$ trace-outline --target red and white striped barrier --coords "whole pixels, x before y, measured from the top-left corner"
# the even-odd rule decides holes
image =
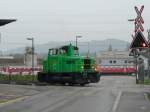
[[[8,74],[31,74],[32,72],[32,68],[30,67],[1,67],[0,69],[1,73]],[[36,74],[38,72],[42,70],[43,69],[39,67],[35,67],[37,68],[34,68],[34,73]]]

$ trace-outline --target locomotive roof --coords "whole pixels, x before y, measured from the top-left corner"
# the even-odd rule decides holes
[[[50,49],[67,49],[70,45],[66,45],[64,46],[53,48]],[[78,47],[74,46],[71,45],[75,50],[78,50]]]
[[[68,45],[64,46],[61,47],[59,48],[66,49],[71,45]],[[78,50],[78,47],[74,46],[71,46],[76,50]]]
[[[0,26],[2,26],[12,22],[17,21],[14,19],[0,19]]]

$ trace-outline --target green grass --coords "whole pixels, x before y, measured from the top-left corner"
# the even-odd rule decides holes
[[[22,82],[20,81],[24,82],[27,81],[28,82],[37,81],[37,77],[34,75],[19,75],[21,74],[11,75],[10,76],[8,75],[0,74],[0,81],[11,81],[9,80],[19,82],[19,81]]]
[[[149,85],[150,85],[150,79],[145,79],[144,82],[144,84]]]

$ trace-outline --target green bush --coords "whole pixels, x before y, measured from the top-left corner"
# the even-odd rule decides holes
[[[8,81],[9,80],[9,76],[7,75],[0,74],[0,81]]]
[[[25,83],[25,81],[29,82],[33,81],[37,81],[36,75],[23,75],[19,74],[13,75],[8,75],[0,74],[0,81],[11,81],[9,80],[14,81],[24,81]]]

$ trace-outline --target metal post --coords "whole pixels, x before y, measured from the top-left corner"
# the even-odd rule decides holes
[[[9,82],[10,85],[11,83],[11,74],[10,72],[8,76]]]
[[[78,38],[82,38],[82,36],[76,36],[76,47],[78,47]]]
[[[150,48],[149,46],[148,52],[149,56],[148,61],[148,76],[150,79]],[[150,29],[147,30],[148,34],[148,40],[150,46]]]
[[[27,40],[31,40],[32,42],[32,77],[33,75],[32,79],[32,83],[34,80],[34,38],[27,38]]]
[[[2,38],[1,37],[2,37],[0,32],[0,44],[2,43]],[[2,55],[2,52],[0,48],[0,55]]]
[[[140,83],[139,82],[138,69],[138,59],[137,61],[138,57],[138,53],[136,49],[135,48],[134,53],[135,64],[135,68],[136,72],[135,70],[136,78],[136,84]]]
[[[32,73],[34,76],[34,39],[32,37]]]
[[[1,32],[0,34],[0,45],[1,43]]]
[[[138,66],[137,61],[138,63],[137,58],[138,57],[135,57],[136,61],[135,63],[136,65],[136,84],[140,83],[139,82],[138,70]]]
[[[76,37],[76,48],[77,46],[77,35]]]
[[[136,70],[138,70],[137,66],[138,68],[137,58],[137,54],[138,56],[137,51],[136,49],[132,50],[134,51],[134,55],[135,63],[135,70],[136,80],[136,84],[138,84],[138,77],[139,79],[138,75],[138,71]],[[135,19],[128,19],[129,22],[134,22],[134,33],[136,30],[136,26]],[[135,37],[134,36],[134,38],[135,38]]]
[[[89,57],[90,49],[90,42],[88,42],[88,50],[87,57]]]

